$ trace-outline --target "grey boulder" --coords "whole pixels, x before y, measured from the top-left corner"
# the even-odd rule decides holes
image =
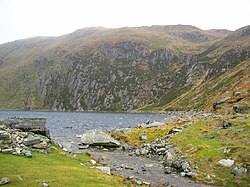
[[[83,134],[81,138],[81,140],[82,144],[89,145],[97,146],[112,147],[118,147],[120,146],[120,142],[119,142],[103,131],[99,129],[93,129],[95,130],[90,130]]]

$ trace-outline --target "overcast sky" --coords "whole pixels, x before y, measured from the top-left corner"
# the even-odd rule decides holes
[[[0,0],[0,43],[11,41],[24,38],[36,36],[56,36],[72,32],[81,28],[93,26],[102,26],[110,28],[114,28],[128,26],[141,26],[162,25],[185,24],[196,26],[202,29],[225,29],[234,30],[250,24],[250,0]]]

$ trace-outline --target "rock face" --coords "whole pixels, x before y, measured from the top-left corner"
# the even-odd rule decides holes
[[[167,104],[196,86],[208,82],[215,77],[219,76],[250,58],[249,35],[249,26],[243,28],[241,32],[237,31],[231,36],[232,42],[227,46],[228,32],[203,31],[193,26],[176,26],[158,26],[134,28],[109,29],[101,28],[91,28],[80,30],[62,37],[37,40],[28,40],[9,43],[0,46],[0,66],[6,67],[0,76],[0,96],[1,102],[8,106],[9,98],[5,93],[12,93],[19,102],[19,107],[28,110],[36,106],[52,110],[67,111],[84,111],[88,110],[125,111],[136,109],[151,104],[155,106]],[[16,69],[11,69],[13,64],[23,64]],[[196,100],[188,99],[198,104]],[[245,45],[237,45],[243,43]]]
[[[109,135],[107,134],[103,131],[99,129],[94,129],[96,130],[90,130],[83,134],[81,138],[81,141],[83,144],[95,146],[113,147],[119,147],[120,145],[120,143]]]

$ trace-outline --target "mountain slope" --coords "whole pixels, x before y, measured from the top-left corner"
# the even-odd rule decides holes
[[[70,34],[57,37],[40,37],[17,41],[1,45],[0,50],[0,109],[39,109],[81,111],[86,110],[132,110],[144,107],[143,110],[154,110],[176,108],[200,108],[206,105],[192,103],[193,97],[189,94],[191,90],[203,90],[209,82],[225,77],[230,70],[237,72],[240,67],[247,66],[250,52],[249,26],[245,27],[233,32],[225,30],[212,30],[204,31],[192,26],[182,25],[174,25],[172,26],[159,26],[130,28],[108,29],[103,27],[82,29]],[[202,91],[196,99],[203,98]],[[247,76],[245,72],[243,79]],[[210,92],[207,97],[211,96]]]

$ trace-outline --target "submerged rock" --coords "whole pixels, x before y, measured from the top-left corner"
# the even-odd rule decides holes
[[[86,145],[100,146],[109,147],[118,147],[120,146],[120,142],[119,142],[103,131],[99,129],[93,129],[95,130],[90,130],[83,134],[81,138],[81,142]]]

